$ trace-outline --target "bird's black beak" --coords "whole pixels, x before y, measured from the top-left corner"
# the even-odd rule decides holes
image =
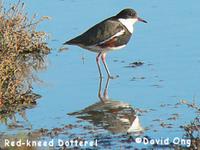
[[[146,23],[148,22],[143,19],[139,17],[138,18],[137,17],[138,21],[145,23]]]

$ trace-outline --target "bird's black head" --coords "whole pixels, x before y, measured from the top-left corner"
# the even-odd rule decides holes
[[[115,17],[118,18],[128,19],[131,18],[137,18],[137,14],[135,10],[128,8],[126,9],[124,9],[118,13]]]
[[[121,11],[115,16],[114,17],[118,19],[138,19],[136,20],[144,23],[146,23],[148,22],[142,19],[143,18],[138,17],[136,11],[130,8],[125,8],[127,9],[124,9]]]

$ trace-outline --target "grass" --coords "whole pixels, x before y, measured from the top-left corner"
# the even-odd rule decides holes
[[[35,72],[45,69],[46,65],[45,60],[50,51],[50,48],[48,48],[46,41],[48,37],[46,33],[42,31],[37,31],[37,26],[44,20],[49,18],[47,17],[43,17],[37,20],[35,15],[30,18],[25,10],[25,4],[20,1],[16,3],[10,5],[8,9],[5,8],[3,3],[0,1],[0,119],[5,113],[9,115],[9,112],[15,112],[18,105],[33,103],[38,98],[37,94],[33,93],[32,88],[32,82],[36,80]]]

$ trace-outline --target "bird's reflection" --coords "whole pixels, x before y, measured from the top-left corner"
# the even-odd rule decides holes
[[[67,115],[73,115],[80,119],[85,120],[95,125],[95,126],[103,128],[113,133],[132,133],[130,132],[136,133],[140,133],[144,130],[143,129],[140,124],[140,122],[135,110],[134,110],[130,104],[112,99],[108,97],[108,93],[109,79],[108,77],[104,90],[102,95],[102,79],[100,79],[99,85],[98,96],[100,100],[100,101],[85,108],[84,109],[77,112],[70,113]]]

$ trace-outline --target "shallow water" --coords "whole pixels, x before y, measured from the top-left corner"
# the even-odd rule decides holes
[[[198,41],[200,33],[199,25],[200,21],[199,15],[200,11],[199,6],[200,2],[196,0],[190,1],[184,1],[179,0],[173,1],[147,1],[143,0],[139,1],[134,0],[120,1],[112,0],[108,1],[104,0],[98,1],[62,0],[48,1],[42,0],[38,1],[30,0],[25,0],[28,11],[32,14],[36,12],[41,16],[51,16],[52,19],[40,25],[39,29],[47,31],[51,36],[49,43],[53,50],[49,57],[49,65],[47,70],[37,75],[45,82],[41,85],[34,84],[34,91],[42,96],[35,108],[25,110],[28,122],[17,114],[18,123],[24,126],[20,128],[9,129],[7,125],[0,124],[0,130],[8,135],[16,133],[35,131],[41,128],[47,129],[58,128],[62,127],[68,124],[74,124],[78,126],[71,131],[65,130],[71,134],[60,134],[56,138],[66,139],[70,138],[82,137],[87,140],[98,138],[100,146],[108,149],[121,146],[126,148],[137,147],[146,147],[146,145],[133,143],[127,141],[128,137],[123,130],[115,131],[119,128],[114,126],[117,125],[125,126],[122,124],[117,124],[115,120],[122,121],[116,115],[126,116],[126,120],[130,116],[137,115],[143,129],[142,133],[135,133],[134,136],[147,136],[153,138],[166,138],[183,137],[183,132],[178,126],[189,123],[196,115],[195,111],[189,109],[185,105],[174,109],[174,105],[181,100],[194,101],[200,105],[200,86],[199,82],[200,66],[200,44]],[[120,75],[118,79],[109,81],[108,94],[110,99],[119,103],[137,110],[134,115],[120,107],[120,111],[109,107],[99,109],[95,108],[92,113],[82,112],[83,117],[75,115],[67,115],[70,113],[80,111],[100,101],[98,97],[99,85],[99,80],[98,73],[95,61],[95,54],[84,50],[78,47],[69,46],[67,51],[60,53],[58,51],[63,42],[83,32],[89,27],[106,18],[115,14],[124,7],[130,7],[136,9],[141,17],[148,21],[149,24],[137,23],[134,34],[128,45],[124,49],[108,54],[108,64],[111,72],[116,75]],[[172,128],[162,127],[156,119],[164,120],[171,124]],[[137,61],[145,62],[139,67],[126,67],[131,63]],[[178,120],[166,120],[172,116],[171,114],[179,114]],[[91,133],[84,128],[91,126],[95,132]],[[102,85],[102,91],[105,86],[106,79],[104,78]],[[164,107],[160,105],[171,104]],[[94,115],[98,116],[95,121]],[[103,110],[103,114],[98,112]]]

